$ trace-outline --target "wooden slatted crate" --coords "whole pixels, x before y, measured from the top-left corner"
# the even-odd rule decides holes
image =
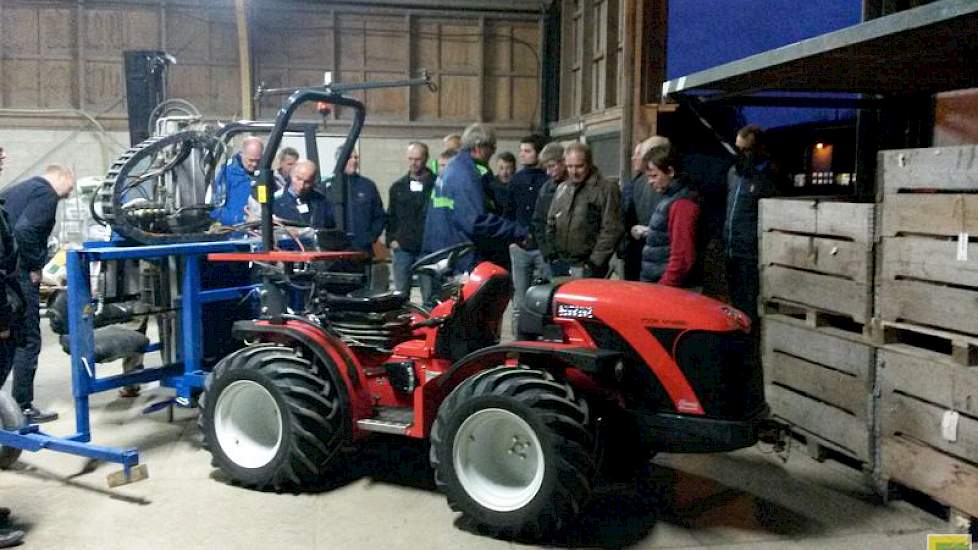
[[[803,321],[782,315],[765,315],[762,320],[763,358],[768,402],[773,414],[791,424],[793,432],[805,438],[816,457],[822,457],[819,446],[839,452],[862,463],[867,474],[872,473],[875,463],[875,428],[876,418],[874,392],[876,362],[875,349],[860,335],[829,327],[812,328]]]
[[[881,153],[883,200],[881,206],[880,243],[878,247],[878,286],[875,300],[878,319],[875,330],[878,343],[902,343],[945,353],[964,365],[978,365],[978,193],[978,146],[888,151]]]
[[[878,471],[878,481],[884,492],[893,481],[924,493],[955,511],[958,516],[978,517],[978,371],[955,363],[942,355],[910,346],[895,344],[879,348],[877,369],[880,389],[880,452]]]
[[[803,311],[819,325],[823,317],[840,316],[862,327],[867,326],[873,315],[873,278],[874,270],[875,204],[802,199],[764,199],[760,205],[760,228],[761,298],[764,312],[788,313],[793,309]]]

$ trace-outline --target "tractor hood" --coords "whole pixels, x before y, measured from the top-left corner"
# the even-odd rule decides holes
[[[627,327],[666,328],[723,332],[735,330],[749,332],[751,323],[748,316],[726,303],[686,290],[647,283],[615,280],[593,279],[580,279],[563,284],[555,291],[552,311],[555,318],[594,319],[613,327]]]

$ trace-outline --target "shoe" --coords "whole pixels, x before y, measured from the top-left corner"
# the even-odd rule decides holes
[[[59,416],[57,412],[47,411],[47,412],[40,410],[33,406],[23,409],[23,415],[29,424],[35,424],[44,423],[56,420]]]
[[[18,545],[23,541],[24,532],[20,530],[10,529],[0,529],[0,548],[6,548]]]
[[[0,527],[5,526],[9,521],[11,514],[11,509],[4,507],[0,507]]]

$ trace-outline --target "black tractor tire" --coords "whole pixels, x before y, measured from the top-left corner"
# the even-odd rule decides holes
[[[449,506],[475,524],[475,528],[498,538],[539,539],[542,535],[558,531],[575,518],[591,495],[594,472],[593,447],[587,403],[576,396],[572,387],[544,371],[504,366],[487,370],[472,377],[456,387],[441,405],[431,433],[430,461],[434,470],[436,486],[446,495]]]
[[[21,410],[11,396],[0,391],[0,428],[7,430],[13,430],[21,428],[26,425],[26,421]],[[23,449],[7,446],[0,446],[0,469],[9,469],[19,458]]]
[[[328,465],[349,438],[351,420],[339,394],[343,386],[326,366],[304,357],[293,348],[270,344],[247,347],[232,353],[219,362],[207,379],[199,403],[201,412],[198,421],[204,437],[204,446],[212,453],[212,463],[226,474],[234,484],[261,490],[298,490],[320,482],[327,472]]]

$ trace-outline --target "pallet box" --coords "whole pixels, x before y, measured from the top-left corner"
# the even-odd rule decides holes
[[[810,310],[813,316],[827,315],[844,317],[859,325],[868,325],[873,315],[873,293],[875,214],[875,204],[829,201],[814,199],[764,199],[760,205],[760,247],[762,311],[783,312],[785,306]]]

